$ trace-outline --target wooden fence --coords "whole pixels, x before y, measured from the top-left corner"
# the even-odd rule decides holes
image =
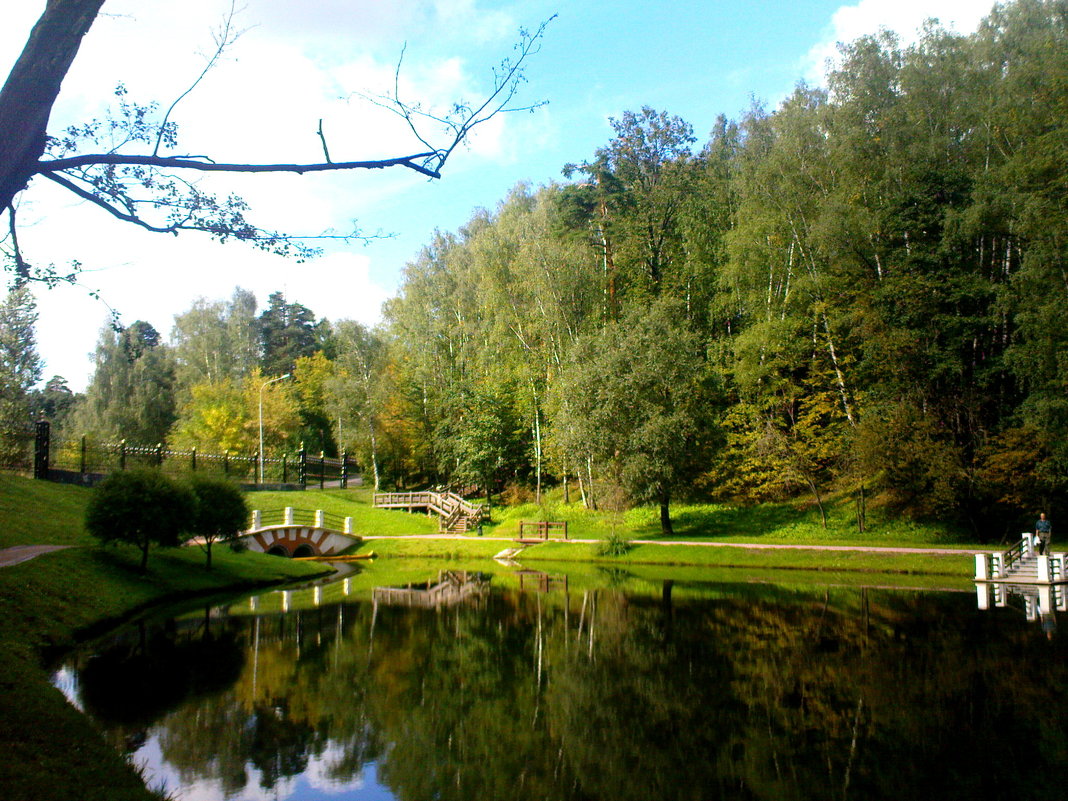
[[[568,540],[568,525],[566,521],[520,521],[518,541],[547,540],[554,534],[565,540]]]

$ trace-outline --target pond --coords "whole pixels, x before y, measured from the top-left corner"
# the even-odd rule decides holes
[[[184,801],[215,799],[365,800],[491,799],[1017,799],[1062,797],[1068,753],[1064,712],[1068,689],[1065,637],[1027,618],[1019,605],[980,611],[971,585],[941,591],[747,581],[745,575],[705,580],[691,571],[638,580],[626,574],[520,571],[491,564],[480,573],[423,569],[421,583],[373,568],[347,580],[283,594],[278,592],[131,626],[75,655],[56,672],[55,682],[155,784]],[[402,589],[373,591],[383,581]]]

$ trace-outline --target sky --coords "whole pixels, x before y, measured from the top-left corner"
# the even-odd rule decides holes
[[[305,0],[238,0],[236,26],[241,35],[199,85],[176,106],[170,118],[179,124],[179,152],[230,162],[321,162],[320,121],[334,161],[382,158],[419,151],[399,120],[364,98],[389,93],[399,70],[401,95],[434,110],[484,95],[499,61],[512,53],[520,29],[534,30],[552,15],[539,52],[530,59],[517,103],[539,109],[495,117],[450,158],[439,181],[401,169],[309,175],[210,176],[201,185],[224,196],[234,191],[251,204],[250,219],[262,226],[304,236],[353,230],[383,235],[366,243],[326,242],[323,256],[302,264],[237,243],[220,244],[194,231],[175,236],[143,232],[37,178],[19,198],[19,246],[31,264],[82,265],[78,285],[35,289],[38,304],[37,347],[45,362],[44,379],[61,374],[75,391],[84,390],[92,374],[92,350],[113,309],[123,325],[146,319],[169,339],[174,317],[199,299],[226,300],[237,286],[254,291],[262,308],[275,290],[330,320],[355,319],[371,326],[380,320],[381,303],[398,292],[404,269],[437,230],[456,231],[479,207],[492,210],[520,181],[536,186],[560,179],[563,164],[585,161],[612,138],[611,119],[646,105],[684,118],[703,144],[718,115],[739,118],[755,101],[773,109],[801,81],[820,86],[837,44],[887,27],[912,41],[925,19],[933,17],[957,32],[971,33],[992,5],[985,0],[689,0],[512,0]],[[170,106],[201,73],[232,0],[107,0],[68,74],[49,123],[50,133],[105,114],[121,82],[132,101]],[[46,0],[8,0],[0,11],[0,75],[7,76]]]

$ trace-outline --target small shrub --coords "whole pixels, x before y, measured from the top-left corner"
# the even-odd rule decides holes
[[[622,556],[629,552],[631,545],[630,541],[617,532],[613,530],[601,543],[598,551],[600,556]]]
[[[528,487],[518,482],[509,482],[504,488],[501,494],[501,500],[505,506],[512,507],[534,502],[534,492]]]

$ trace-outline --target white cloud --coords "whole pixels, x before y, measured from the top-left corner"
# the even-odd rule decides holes
[[[992,5],[984,0],[861,0],[855,4],[842,6],[834,14],[826,36],[810,50],[804,60],[805,79],[818,85],[825,82],[827,61],[833,62],[838,56],[837,43],[852,41],[862,36],[875,33],[882,27],[896,32],[904,44],[916,41],[926,20],[936,18],[946,28],[962,34],[974,32],[982,18],[990,12]]]

